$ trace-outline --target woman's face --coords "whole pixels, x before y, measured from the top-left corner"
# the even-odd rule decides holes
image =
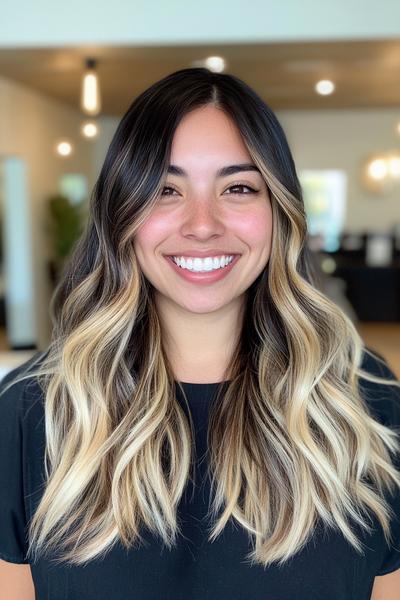
[[[172,303],[175,307],[194,313],[214,312],[244,299],[245,292],[266,266],[270,253],[272,229],[272,213],[267,187],[258,169],[237,171],[233,168],[221,175],[218,170],[236,165],[254,165],[235,124],[225,113],[210,104],[195,110],[184,117],[177,128],[172,143],[170,163],[173,167],[167,177],[157,205],[135,236],[134,247],[139,264],[145,276],[154,287],[156,302],[163,302],[164,308]],[[170,257],[195,257],[200,255],[207,257],[235,256],[230,265],[217,270],[196,273],[175,264]],[[189,263],[185,265],[208,269],[217,264],[213,257],[212,261]]]

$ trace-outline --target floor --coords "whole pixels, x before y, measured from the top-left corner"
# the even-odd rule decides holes
[[[383,356],[391,369],[400,381],[400,323],[361,323],[357,324],[357,329],[367,347],[378,352]]]

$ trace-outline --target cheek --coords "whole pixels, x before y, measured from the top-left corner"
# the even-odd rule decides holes
[[[134,244],[135,251],[140,251],[143,253],[150,252],[169,235],[172,230],[174,222],[172,217],[167,215],[160,216],[160,215],[155,214],[150,216],[135,235]]]
[[[268,205],[261,207],[253,207],[248,209],[245,214],[237,215],[232,219],[231,224],[238,236],[251,247],[256,247],[264,248],[270,244],[272,233],[272,214],[270,206]]]

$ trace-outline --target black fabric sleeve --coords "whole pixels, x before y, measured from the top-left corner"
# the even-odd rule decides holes
[[[24,380],[13,385],[4,393],[5,384],[9,382],[22,369],[19,367],[7,373],[0,383],[0,533],[0,558],[13,563],[30,563],[26,558],[27,547],[24,496],[23,467],[23,437],[22,433],[23,413],[23,400],[24,388],[29,380]]]
[[[375,418],[398,433],[400,438],[400,388],[395,386],[374,383],[361,380],[360,385],[364,396]],[[387,493],[386,499],[394,512],[394,516],[391,521],[391,530],[393,537],[393,541],[391,545],[386,544],[382,549],[382,560],[378,571],[376,575],[381,576],[392,572],[400,568],[400,491],[397,487],[392,494]],[[365,354],[362,367],[369,372],[375,375],[398,381],[395,375],[390,368],[382,355],[373,351],[376,356],[385,361],[384,364],[373,358]],[[400,455],[397,454],[391,457],[396,467],[400,472]]]

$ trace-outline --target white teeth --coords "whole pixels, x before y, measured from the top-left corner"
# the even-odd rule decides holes
[[[180,267],[191,271],[198,272],[210,271],[225,267],[233,260],[234,256],[224,256],[220,257],[208,257],[204,259],[198,258],[199,257],[192,258],[176,257],[172,257],[175,263]]]

